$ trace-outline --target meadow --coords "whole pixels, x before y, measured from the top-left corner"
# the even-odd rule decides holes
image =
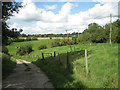
[[[72,51],[71,52],[70,45],[65,46],[53,47],[51,49],[51,43],[54,42],[54,39],[46,39],[44,40],[31,41],[21,42],[15,42],[10,45],[7,46],[8,49],[10,54],[15,58],[18,59],[23,59],[31,62],[35,64],[43,70],[48,76],[49,77],[56,88],[117,88],[118,86],[118,44],[114,43],[111,48],[110,43],[92,43],[91,45],[89,44],[81,44],[71,45],[72,49]],[[33,45],[33,51],[29,54],[24,55],[22,56],[16,55],[16,53],[18,50],[19,49],[15,47],[17,46],[21,46],[28,43]],[[88,68],[89,72],[90,73],[86,74],[85,63],[85,59],[84,50],[87,49],[88,53]],[[51,56],[51,55],[46,54],[45,56],[45,60],[42,60],[42,53],[52,53],[52,56],[55,50],[56,52],[56,58],[52,57]],[[48,48],[47,49],[39,50],[38,49],[39,46],[45,44],[46,44]],[[67,51],[69,55],[69,69],[67,66]]]

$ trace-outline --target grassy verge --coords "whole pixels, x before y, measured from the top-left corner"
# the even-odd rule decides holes
[[[13,70],[16,66],[16,60],[12,58],[10,58],[10,56],[6,54],[2,53],[2,79],[5,79]]]
[[[100,45],[99,43],[98,49],[94,50],[94,52],[88,56],[88,63],[89,73],[86,77],[85,63],[85,59],[83,58],[81,58],[75,61],[73,65],[74,69],[74,76],[77,81],[82,81],[86,86],[87,84],[88,88],[118,88],[118,48],[117,43],[115,46],[115,44],[111,47],[107,45],[102,45],[102,44]]]

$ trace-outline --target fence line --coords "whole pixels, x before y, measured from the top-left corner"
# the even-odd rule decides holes
[[[66,54],[66,66],[65,64],[66,68],[67,70],[70,66],[70,56],[68,51]],[[88,66],[87,53],[87,49],[85,49],[85,60],[86,72],[86,76],[88,73]],[[44,54],[51,54],[51,58],[52,57],[52,53],[42,53],[42,60],[45,60]],[[56,60],[56,51],[54,51],[54,55],[53,56],[54,60]],[[61,64],[61,60],[59,52],[58,55],[58,60]],[[75,46],[74,49],[75,51]]]

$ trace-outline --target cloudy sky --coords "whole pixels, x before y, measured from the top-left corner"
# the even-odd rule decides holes
[[[69,33],[76,32],[81,32],[85,30],[90,23],[97,23],[102,26],[110,22],[110,13],[112,13],[112,22],[117,20],[118,18],[118,0],[109,0],[109,3],[108,0],[88,0],[92,2],[85,1],[87,2],[79,2],[74,0],[74,3],[73,1],[65,0],[60,1],[44,2],[37,1],[37,2],[30,0],[23,0],[22,4],[24,8],[20,8],[18,13],[14,12],[13,14],[14,16],[6,22],[9,24],[10,28],[18,28],[18,29],[22,28],[23,30],[22,34],[23,33],[28,34],[39,34],[58,33],[65,33],[65,30],[68,30]]]

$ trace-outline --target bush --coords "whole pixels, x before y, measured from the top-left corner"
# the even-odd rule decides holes
[[[51,39],[52,39],[52,37],[48,37]]]
[[[37,37],[33,37],[32,40],[38,40]]]
[[[78,44],[77,41],[77,37],[75,36],[73,36],[72,39],[74,43],[74,44]]]
[[[8,54],[8,50],[6,46],[2,46],[2,52],[6,54]]]
[[[51,47],[64,46],[68,45],[72,45],[75,44],[73,40],[63,39],[59,40],[61,39],[56,39],[55,42],[52,43]]]
[[[24,42],[26,40],[24,39],[14,39],[13,42]]]
[[[40,45],[38,48],[38,50],[45,49],[48,47],[45,45]]]
[[[32,49],[32,45],[30,44],[25,44],[27,45],[20,46],[20,47],[17,53],[15,54],[23,55],[31,53],[33,50]]]
[[[51,45],[51,47],[55,47],[60,46],[60,39],[56,39]]]
[[[68,45],[72,45],[75,44],[73,40],[69,40],[68,43]]]
[[[68,45],[68,40],[66,39],[62,39],[62,41],[61,39],[59,43],[60,45],[58,46],[64,46]]]
[[[3,79],[7,77],[9,74],[9,72],[10,74],[15,67],[16,65],[16,62],[10,59],[10,56],[4,53],[2,53],[2,77]]]
[[[27,37],[26,40],[27,41],[31,41],[32,40],[31,37]]]

